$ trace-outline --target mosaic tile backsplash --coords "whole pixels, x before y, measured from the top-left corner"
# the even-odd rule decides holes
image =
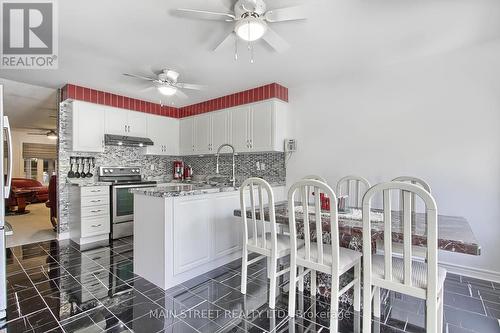
[[[97,181],[98,166],[140,166],[144,177],[150,180],[165,181],[171,181],[173,172],[173,160],[183,160],[186,165],[192,165],[195,176],[207,176],[215,174],[216,166],[216,159],[214,155],[181,157],[175,156],[156,156],[144,155],[142,148],[106,146],[104,153],[76,153],[71,151],[71,113],[62,107],[59,114],[59,144],[58,148],[59,166],[58,182],[59,192],[59,233],[68,232],[68,226],[69,200],[68,196],[69,190],[67,182],[67,175],[70,168],[70,156],[85,157],[95,157],[96,170],[91,171]],[[285,153],[256,153],[254,154],[238,154],[235,159],[237,184],[241,184],[245,178],[254,176],[263,178],[274,185],[284,185],[286,180]],[[220,174],[230,177],[232,165],[231,156],[226,154],[220,156]],[[151,170],[150,166],[154,164],[154,170]],[[257,161],[259,165],[259,171],[257,167]]]

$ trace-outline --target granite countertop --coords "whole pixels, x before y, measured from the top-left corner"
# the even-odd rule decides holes
[[[138,194],[156,197],[164,197],[162,198],[171,197],[188,196],[208,194],[213,193],[230,192],[239,191],[239,187],[233,188],[235,187],[229,186],[215,187],[210,185],[196,184],[178,183],[180,184],[161,184],[157,187],[145,188],[140,188],[130,189],[129,192],[134,194]],[[283,186],[285,185],[279,184],[272,184],[273,187]]]
[[[95,181],[95,180],[89,178],[90,179],[69,179],[68,178],[67,183],[73,186],[84,187],[103,186],[109,186],[113,184],[110,182]]]
[[[462,217],[438,215],[438,249],[446,251],[475,255],[480,255],[481,249],[467,220]],[[349,239],[351,236],[362,237],[363,227],[363,221],[344,216],[339,212],[338,222],[340,239]],[[412,228],[412,245],[425,247],[427,242],[426,231],[426,218],[424,214],[420,213],[415,213]],[[403,242],[403,230],[401,221],[400,212],[393,211],[391,215],[392,219],[392,227],[393,241],[398,242]],[[277,202],[275,205],[275,217],[277,223],[288,225],[289,219],[288,202]],[[372,238],[375,240],[383,240],[384,234],[384,222],[372,221]],[[322,214],[321,220],[323,227],[323,232],[330,233],[330,216]],[[269,222],[269,210],[266,206],[264,209],[264,219]],[[296,222],[298,225],[303,224],[303,220],[300,214],[296,214]],[[236,209],[233,215],[241,217],[241,209]],[[315,223],[315,217],[311,214],[309,222]],[[256,218],[260,220],[260,213],[258,209],[256,211]],[[249,218],[253,217],[249,209],[246,214]],[[313,226],[310,230],[315,230]]]

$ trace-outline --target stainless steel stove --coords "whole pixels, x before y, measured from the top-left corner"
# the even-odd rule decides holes
[[[99,181],[111,182],[110,202],[111,218],[111,238],[116,239],[128,236],[133,235],[134,201],[133,195],[128,191],[133,188],[156,187],[157,183],[154,181],[144,181],[140,167],[99,167]]]

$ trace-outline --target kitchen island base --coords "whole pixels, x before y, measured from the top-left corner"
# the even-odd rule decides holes
[[[241,257],[242,235],[242,223],[235,223],[234,209],[240,208],[239,191],[232,191],[185,196],[161,197],[134,192],[134,272],[165,290],[226,264]],[[278,197],[284,196],[284,187],[278,187],[274,189]]]

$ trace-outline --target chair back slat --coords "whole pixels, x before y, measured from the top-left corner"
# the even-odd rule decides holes
[[[318,263],[323,264],[323,242],[322,225],[320,196],[316,194],[315,199],[315,205],[316,236],[318,259]],[[320,191],[318,187],[314,187],[314,189],[315,193],[319,193]]]
[[[390,190],[385,190],[387,191],[383,191],[384,223],[384,253],[392,253],[392,216],[390,194]],[[385,270],[384,275],[386,280],[392,280],[392,256],[385,256],[384,260],[385,264]]]
[[[362,177],[358,176],[349,175],[340,179],[337,184],[336,188],[336,192],[337,196],[347,195],[349,204],[352,207],[357,208],[361,207],[363,197],[366,192],[370,187],[370,184],[368,180]],[[354,183],[354,192],[351,196],[351,187]]]
[[[304,232],[305,250],[306,260],[310,260],[310,236],[309,213],[309,191],[308,186],[303,186],[301,189],[301,195],[303,211],[304,219]]]
[[[303,212],[302,216],[304,235],[304,257],[300,260],[304,260],[313,265],[325,265],[324,259],[325,247],[323,240],[323,225],[321,219],[321,209],[320,194],[322,193],[331,198],[331,201],[335,203],[337,198],[333,190],[325,183],[318,180],[304,179],[292,185],[288,193],[289,227],[290,231],[292,256],[297,254],[297,215],[295,210],[296,204],[300,203],[303,208]],[[332,273],[338,274],[339,252],[339,241],[338,222],[337,205],[333,203],[330,207],[330,223],[331,243],[325,246],[331,246],[332,256]],[[315,223],[316,244],[311,244],[311,229],[309,224],[313,222]],[[308,207],[309,200],[307,200],[307,193],[311,188],[315,193],[312,207]],[[313,248],[316,252],[314,256],[312,254]],[[313,219],[309,218],[311,214],[315,217]]]
[[[404,286],[423,289],[421,287],[413,285],[412,273],[412,214],[412,196],[422,201],[425,207],[425,214],[421,214],[426,220],[427,248],[427,291],[430,288],[437,288],[437,209],[435,201],[431,194],[422,187],[418,185],[406,182],[392,181],[393,182],[382,183],[374,186],[367,191],[363,199],[363,238],[364,274],[371,278],[372,263],[371,256],[371,224],[370,215],[373,199],[376,194],[383,193],[384,205],[384,262],[385,266],[384,271],[384,281],[389,282],[393,285]],[[403,275],[401,281],[395,280],[392,264],[393,255],[397,252],[392,252],[392,229],[391,224],[398,219],[393,220],[391,209],[391,191],[399,191],[398,195],[402,196],[402,212],[398,213],[403,232]]]
[[[271,251],[277,251],[277,231],[275,215],[274,196],[270,184],[264,180],[259,178],[249,178],[243,182],[240,188],[240,202],[244,227],[244,245],[251,245],[266,251],[269,247],[266,235],[266,225],[268,224],[265,219],[265,211],[266,205],[269,212],[269,221],[271,237]],[[250,236],[248,230],[252,230],[254,235]],[[250,211],[250,218],[247,217],[248,211]],[[250,207],[246,206],[249,201]],[[267,204],[264,198],[267,197]],[[247,192],[249,199],[247,201]],[[257,210],[259,215],[257,219]]]
[[[404,263],[404,282],[407,286],[412,284],[412,270],[411,272],[412,264],[412,206],[413,202],[412,197],[415,197],[415,194],[403,190],[403,221],[402,219],[403,227],[404,249],[403,257]]]
[[[429,184],[424,180],[423,179],[411,176],[401,176],[396,178],[395,178],[391,181],[407,182],[421,187],[427,191],[427,192],[431,193],[431,188]],[[411,210],[412,212],[416,212],[416,198],[414,193],[412,193],[411,199],[412,201],[411,206]],[[403,200],[403,196],[401,193],[400,203],[402,206]]]

